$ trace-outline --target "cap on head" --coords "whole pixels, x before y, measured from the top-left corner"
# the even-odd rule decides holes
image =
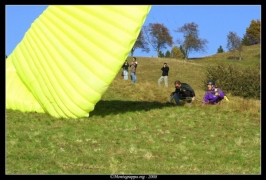
[[[215,85],[215,81],[211,80],[210,79],[207,83],[207,85]]]

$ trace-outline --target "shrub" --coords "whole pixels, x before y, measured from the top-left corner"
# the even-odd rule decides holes
[[[206,89],[206,82],[211,79],[215,81],[216,85],[220,88],[226,93],[230,93],[235,96],[240,96],[245,98],[249,98],[260,99],[260,67],[259,65],[250,67],[241,67],[236,64],[224,64],[220,63],[222,64],[211,65],[206,67],[206,71],[205,78],[203,81],[203,88]]]

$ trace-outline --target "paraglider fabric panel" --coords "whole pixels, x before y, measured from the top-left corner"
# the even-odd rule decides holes
[[[151,6],[49,6],[46,10],[34,21],[22,40],[6,60],[6,108],[26,112],[45,112],[55,117],[71,118],[88,117],[90,112],[93,111],[96,104],[100,99],[116,76],[134,44],[149,11]]]

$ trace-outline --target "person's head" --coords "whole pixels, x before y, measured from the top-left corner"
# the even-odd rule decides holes
[[[178,80],[177,79],[174,83],[175,86],[178,90],[181,86],[181,82]]]
[[[133,61],[136,61],[136,57],[133,57]]]
[[[212,90],[215,85],[215,81],[211,80],[210,79],[207,83],[207,87],[209,91]]]
[[[167,65],[167,63],[164,63],[164,67],[168,66]]]

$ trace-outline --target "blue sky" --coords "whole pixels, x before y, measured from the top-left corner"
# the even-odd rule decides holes
[[[174,42],[178,39],[183,39],[182,34],[173,31],[181,27],[185,24],[195,22],[198,26],[199,34],[199,38],[208,40],[207,48],[205,53],[198,53],[192,52],[189,54],[189,58],[196,57],[202,57],[216,54],[220,44],[225,51],[227,51],[226,45],[227,43],[227,36],[230,30],[242,38],[245,33],[246,29],[250,24],[252,20],[261,20],[261,5],[187,5],[153,5],[145,21],[144,25],[148,25],[150,23],[157,23],[164,24],[169,30]],[[43,5],[39,6],[31,5],[19,5],[13,6],[6,6],[6,55],[10,55],[17,45],[22,39],[33,22],[48,6]],[[134,56],[156,56],[157,53],[150,46],[150,53],[143,52],[139,49],[135,49]],[[164,49],[163,52],[170,51],[170,46],[168,49]]]

